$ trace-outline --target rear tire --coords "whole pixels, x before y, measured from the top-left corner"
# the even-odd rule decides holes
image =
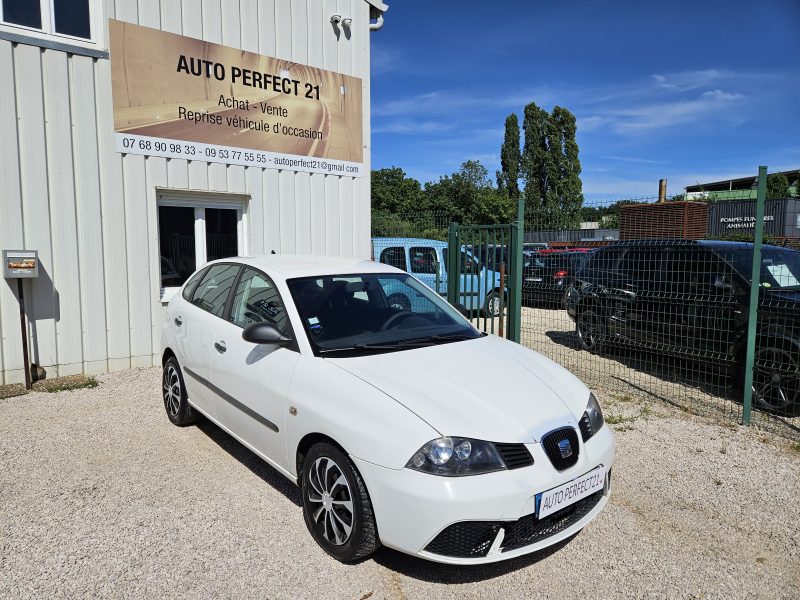
[[[492,291],[486,296],[484,306],[484,312],[487,317],[494,318],[499,316],[501,307],[502,299],[500,293],[496,291]]]
[[[197,415],[190,406],[182,373],[177,359],[173,356],[164,363],[162,379],[162,392],[165,409],[169,419],[175,426],[185,426],[197,422]]]
[[[598,353],[602,348],[605,336],[605,329],[600,316],[592,306],[579,311],[576,318],[576,332],[581,348],[592,353]]]
[[[340,448],[329,442],[320,442],[311,447],[304,459],[301,484],[304,520],[309,531],[314,539],[324,551],[341,562],[352,562],[371,555],[380,546],[375,519],[368,493],[363,480],[351,460]]]

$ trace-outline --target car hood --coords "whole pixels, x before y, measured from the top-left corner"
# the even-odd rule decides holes
[[[763,295],[771,301],[775,301],[787,303],[796,303],[800,304],[800,290],[788,289],[783,290],[779,289],[770,289]]]
[[[413,412],[443,435],[461,436],[496,442],[537,443],[546,432],[567,425],[576,426],[586,407],[590,391],[581,381],[561,366],[541,355],[509,341],[491,335],[477,339],[387,353],[355,357],[326,359],[389,396]]]

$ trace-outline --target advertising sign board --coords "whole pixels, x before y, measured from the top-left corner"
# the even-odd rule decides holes
[[[362,82],[359,78],[119,21],[109,20],[110,51],[116,146],[117,152],[358,177],[365,175],[363,161]]]

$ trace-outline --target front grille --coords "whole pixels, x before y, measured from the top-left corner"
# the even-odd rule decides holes
[[[594,432],[589,417],[588,412],[584,412],[584,413],[579,423],[582,439],[585,442],[593,436]]]
[[[604,495],[602,490],[538,521],[533,514],[522,518],[509,525],[505,525],[505,535],[502,546],[502,552],[509,551],[539,542],[565,530],[582,519],[592,511]]]
[[[495,443],[495,446],[501,455],[506,465],[507,469],[511,470],[528,466],[533,464],[534,460],[526,446],[523,444],[517,444]]]
[[[445,556],[464,558],[476,558],[486,556],[500,528],[505,528],[505,533],[501,548],[502,553],[542,541],[567,529],[582,519],[594,509],[603,496],[603,491],[600,491],[538,521],[533,514],[512,522],[470,521],[460,522],[448,526],[426,546],[425,551]]]
[[[575,429],[569,427],[565,427],[552,432],[542,438],[542,445],[547,455],[551,462],[558,471],[562,471],[576,464],[579,456],[579,446],[578,437]],[[567,446],[568,442],[569,455],[565,456],[562,455],[562,449],[559,445]]]
[[[474,521],[454,523],[447,527],[426,546],[425,550],[432,553],[453,557],[466,558],[482,557],[486,555],[500,528],[500,522]]]

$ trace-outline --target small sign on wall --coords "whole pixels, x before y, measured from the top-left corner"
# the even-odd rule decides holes
[[[38,278],[38,251],[34,250],[3,250],[3,275],[5,279]]]

